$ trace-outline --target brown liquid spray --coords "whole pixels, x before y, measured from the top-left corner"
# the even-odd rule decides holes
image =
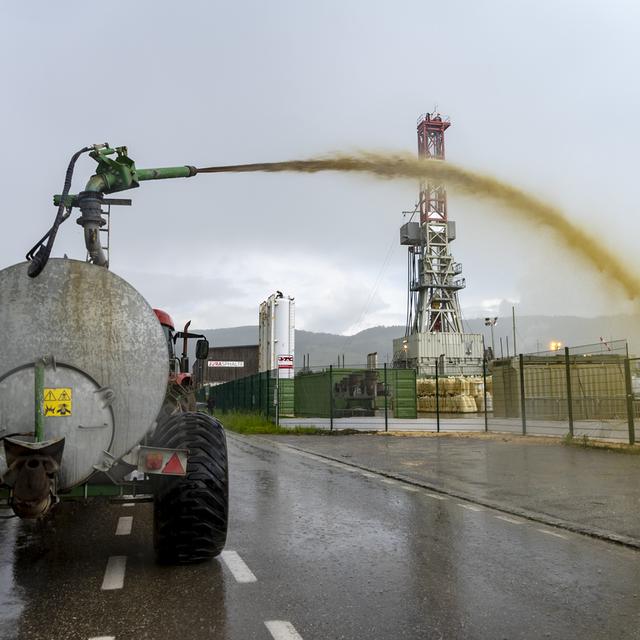
[[[360,172],[388,179],[406,178],[439,181],[445,182],[460,193],[493,200],[524,221],[548,226],[564,244],[598,270],[618,282],[630,299],[640,299],[640,279],[628,269],[621,259],[590,234],[567,219],[561,210],[513,186],[492,177],[471,171],[442,160],[419,159],[409,154],[387,154],[371,152],[363,152],[353,155],[337,155],[304,160],[211,167],[197,169],[197,173],[230,172],[279,172],[288,171],[308,173],[323,171]]]

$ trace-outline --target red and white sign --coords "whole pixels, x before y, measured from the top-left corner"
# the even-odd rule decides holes
[[[278,355],[278,369],[294,369],[294,357],[291,355]]]
[[[245,364],[244,361],[228,361],[208,360],[208,367],[213,368],[244,368]]]

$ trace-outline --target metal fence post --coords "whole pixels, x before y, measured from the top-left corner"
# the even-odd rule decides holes
[[[485,428],[484,429],[486,433],[488,430],[488,422],[487,399],[487,384],[486,367],[487,363],[486,358],[483,358],[483,384],[484,406],[484,424]]]
[[[437,429],[436,429],[439,434],[440,430],[440,418],[439,395],[439,358],[436,358],[435,363],[435,382],[436,404],[436,425]]]
[[[520,383],[520,400],[521,408],[522,430],[522,435],[526,435],[526,418],[525,395],[524,368],[524,361],[523,354],[519,354],[519,361]]]
[[[625,377],[626,399],[628,424],[629,442],[630,445],[635,444],[635,432],[634,409],[634,402],[631,373],[630,362],[628,357],[624,360]]]
[[[334,413],[333,400],[333,365],[329,365],[329,402],[330,424],[330,430],[333,430]]]
[[[385,432],[388,432],[388,398],[387,375],[387,364],[385,361],[384,366],[384,403],[385,425]]]
[[[574,436],[573,408],[572,397],[571,371],[569,353],[569,347],[565,347],[565,358],[566,380],[568,410],[569,430],[570,438]]]
[[[270,389],[269,391],[270,383],[269,385],[270,377],[270,372],[268,369],[266,372],[266,397],[265,401],[266,407],[266,417],[268,422],[270,416]]]
[[[280,427],[280,396],[279,373],[279,369],[276,374],[276,379],[274,392],[275,414],[275,420],[276,426]]]

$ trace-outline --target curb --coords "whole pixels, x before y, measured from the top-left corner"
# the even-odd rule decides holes
[[[437,493],[465,501],[508,514],[517,516],[532,521],[627,547],[636,550],[640,550],[640,539],[582,525],[544,514],[479,498],[462,492],[446,490],[428,483],[407,477],[402,474],[389,472],[343,460],[332,456],[289,444],[276,441],[264,436],[242,436],[226,432],[234,440],[238,440],[255,448],[265,450],[264,446],[260,446],[249,440],[250,437],[257,438],[276,447],[285,448],[328,460],[402,482]]]

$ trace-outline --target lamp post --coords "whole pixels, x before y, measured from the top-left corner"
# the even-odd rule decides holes
[[[491,334],[491,338],[492,358],[495,358],[495,352],[494,331],[494,327],[497,323],[498,317],[485,317],[485,325],[490,327]]]

